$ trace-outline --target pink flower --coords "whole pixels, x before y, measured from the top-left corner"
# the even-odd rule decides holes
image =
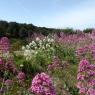
[[[0,65],[3,64],[3,61],[0,57]]]
[[[84,87],[83,86],[82,82],[79,81],[76,86],[78,86],[76,87],[80,89]]]
[[[88,66],[89,68],[89,63],[86,59],[82,59],[79,64],[79,72],[81,72],[87,70]]]
[[[95,89],[91,88],[89,88],[89,90],[87,92],[88,95],[95,95]]]
[[[91,70],[87,71],[87,72],[91,78],[92,75],[94,78],[95,74],[95,71]]]
[[[49,64],[48,67],[49,71],[50,70],[53,68],[52,64]]]
[[[52,64],[50,64],[48,65],[48,69],[53,69],[57,67],[61,67],[61,63],[60,59],[56,56],[54,56],[52,60]]]
[[[88,84],[87,82],[88,86],[93,87],[91,86],[95,86],[95,79],[89,79]]]
[[[81,94],[85,94],[86,93],[86,89],[84,88],[80,88],[79,93]]]
[[[88,68],[88,69],[93,70],[95,70],[95,65],[91,64],[90,64]]]
[[[0,48],[4,54],[5,53],[8,51],[9,51],[9,39],[6,37],[2,37],[0,41],[1,48]]]
[[[94,63],[93,65],[89,63],[86,59],[82,59],[84,60],[81,60],[79,64],[79,69],[78,67],[79,71],[78,69],[77,81],[78,79],[77,88],[79,89],[79,93],[87,95],[95,95],[95,67]]]
[[[44,73],[38,74],[33,78],[30,89],[30,92],[32,92],[36,94],[47,95],[56,95],[55,92],[54,88],[52,84],[52,81],[48,75],[43,72]]]
[[[8,79],[3,83],[7,86],[13,85],[12,84],[12,80]]]
[[[85,76],[86,75],[81,75],[80,72],[77,76],[77,80],[84,80]]]
[[[14,74],[18,73],[17,72],[17,70],[13,62],[13,59],[10,58],[6,63],[5,66],[6,70],[8,70]]]
[[[23,72],[19,72],[17,76],[18,79],[20,80],[24,80],[25,78],[25,74]]]

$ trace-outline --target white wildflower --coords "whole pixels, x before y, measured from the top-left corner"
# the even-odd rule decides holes
[[[27,48],[24,52],[24,56],[28,56],[30,54],[30,50],[27,50]]]
[[[49,43],[51,39],[48,38],[47,40]]]
[[[20,63],[20,67],[23,67],[25,65],[21,64]]]
[[[25,46],[27,47],[25,48],[30,49],[30,46],[28,45]]]
[[[35,50],[35,54],[38,54],[37,50],[36,52]]]
[[[36,46],[36,45],[35,41],[32,41],[32,45],[35,46]]]
[[[33,45],[31,44],[33,43],[29,43],[29,46]]]
[[[37,47],[34,48],[37,49]]]
[[[42,45],[42,49],[45,49],[44,45],[43,47]]]
[[[54,39],[51,39],[50,42],[54,42]]]
[[[22,46],[22,50],[25,50],[25,48],[26,47]]]
[[[51,46],[48,44],[46,44],[46,48],[49,48]]]

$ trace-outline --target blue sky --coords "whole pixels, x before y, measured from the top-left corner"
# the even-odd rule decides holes
[[[95,0],[4,0],[0,1],[0,20],[15,21],[22,23],[31,23],[35,25],[45,27],[62,28],[71,27],[75,29],[82,29],[95,27]]]

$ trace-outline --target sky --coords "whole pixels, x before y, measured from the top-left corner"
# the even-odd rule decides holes
[[[5,20],[10,22],[11,21],[15,21],[21,23],[31,23],[37,26],[45,27],[56,28],[68,28],[66,27],[77,29],[94,28],[95,28],[95,0],[0,0],[0,20]]]

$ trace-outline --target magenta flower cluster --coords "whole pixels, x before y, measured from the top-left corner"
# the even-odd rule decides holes
[[[77,57],[80,58],[80,57],[83,58],[86,54],[86,53],[90,51],[89,46],[84,46],[86,47],[81,47],[76,50],[76,52],[75,52]]]
[[[11,86],[13,83],[13,81],[9,79],[5,80],[4,84],[7,86]]]
[[[12,59],[11,58],[6,61],[2,58],[0,58],[0,70],[1,72],[5,72],[5,71],[9,72],[13,74],[17,74],[17,70]]]
[[[82,59],[79,64],[78,72],[77,79],[78,80],[77,87],[79,89],[79,93],[81,94],[88,95],[95,95],[95,65],[89,63],[86,59]]]
[[[87,52],[91,57],[92,55],[92,59],[94,59],[95,61],[95,44],[90,44],[92,45],[86,45],[88,46],[78,48],[75,53],[76,53],[77,58],[81,59],[85,57],[86,57]]]
[[[83,40],[89,39],[88,36],[89,35],[80,31],[76,34],[68,35],[62,32],[57,33],[56,32],[54,36],[55,40],[56,41],[65,45],[66,46],[70,45],[68,46],[74,46],[75,45],[76,46],[78,42],[85,41]]]
[[[10,60],[9,58],[5,64],[6,71],[8,71],[14,74],[17,74],[18,71],[15,65],[14,66],[14,62],[12,58],[10,58]]]
[[[21,71],[20,71],[17,76],[17,79],[21,81],[23,81],[25,78],[25,73]]]
[[[38,95],[56,95],[55,92],[55,90],[53,86],[52,81],[48,75],[43,72],[43,73],[38,74],[33,78],[30,89],[30,92]]]
[[[3,53],[7,53],[5,52],[9,51],[9,47],[10,43],[9,45],[9,39],[6,37],[2,37],[0,40],[0,49]]]

